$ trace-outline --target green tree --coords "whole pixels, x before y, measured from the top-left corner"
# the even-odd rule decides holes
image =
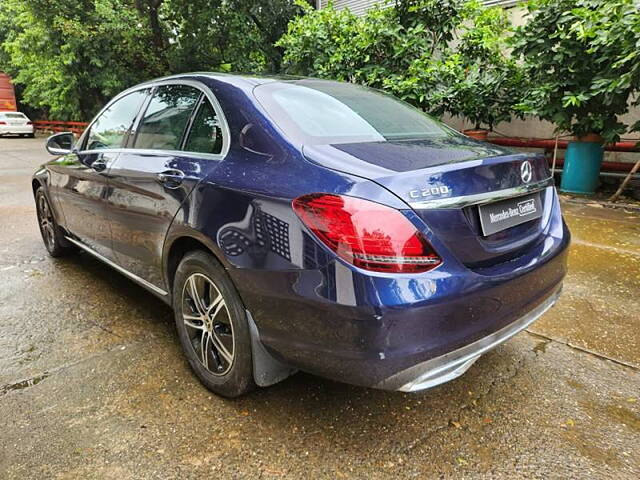
[[[166,61],[154,45],[150,28],[146,28],[148,19],[142,18],[135,6],[125,0],[59,0],[52,2],[45,0],[4,0],[0,5],[0,23],[9,24],[10,28],[2,44],[4,52],[2,69],[13,75],[14,81],[24,87],[22,101],[34,106],[47,108],[53,116],[60,119],[87,119],[109,98],[126,86],[147,78],[164,74],[167,70]]]
[[[282,57],[282,49],[274,45],[286,30],[289,20],[302,13],[303,9],[291,0],[275,0],[267,2],[256,0],[166,0],[166,18],[169,29],[175,33],[172,43],[171,58],[172,71],[183,71],[209,69],[228,71],[259,72],[279,73]]]
[[[361,17],[355,16],[347,10],[336,11],[331,7],[318,11],[307,10],[306,14],[291,21],[287,32],[277,43],[285,49],[284,65],[290,73],[345,80],[387,90],[427,112],[438,116],[447,113],[466,117],[477,126],[485,125],[490,128],[496,123],[509,118],[517,101],[522,74],[516,63],[509,58],[505,41],[510,25],[504,11],[500,8],[486,9],[476,1],[460,0],[398,0],[393,7],[384,9],[374,8]]]
[[[422,24],[404,24],[400,20],[396,9],[374,7],[361,17],[355,15],[347,9],[337,10],[331,4],[326,8],[321,10],[305,9],[305,15],[294,19],[289,24],[287,32],[276,44],[286,51],[282,62],[287,73],[302,75],[309,75],[361,83],[374,87],[383,87],[388,76],[396,74],[409,68],[413,61],[432,48],[432,37]]]
[[[507,44],[511,29],[507,14],[503,8],[481,8],[478,4],[471,15],[472,22],[462,28],[458,44],[449,48],[447,59],[455,74],[442,79],[447,86],[446,96],[443,101],[446,109],[449,113],[463,117],[470,121],[477,130],[486,126],[490,130],[499,122],[509,120],[515,111],[515,105],[519,101],[524,82],[524,74],[521,68],[509,54]]]
[[[518,29],[514,44],[515,52],[522,59],[530,82],[520,106],[521,110],[552,122],[556,125],[559,131],[568,131],[579,137],[592,133],[600,134],[606,141],[615,141],[630,128],[618,118],[628,111],[630,103],[640,88],[640,6],[636,0],[539,0],[529,5],[529,21]],[[640,129],[640,123],[631,128]]]
[[[305,15],[297,18],[290,22],[286,33],[278,40],[277,45],[284,50],[283,66],[286,72],[290,74],[308,76],[313,75],[322,78],[332,78],[340,80],[348,80],[353,73],[359,66],[361,62],[351,56],[349,43],[357,33],[360,20],[347,9],[337,11],[330,7],[319,10],[314,10],[309,6],[304,6]]]
[[[461,28],[464,22],[475,15],[479,5],[476,1],[462,0],[396,0],[394,9],[396,18],[405,27],[420,27],[428,39],[429,48],[428,53],[431,55],[438,54],[440,50],[456,38],[456,31]]]
[[[231,70],[249,72],[278,72],[283,51],[273,43],[285,32],[288,21],[303,10],[291,0],[272,0],[268,2],[251,0],[0,0],[0,69],[12,75],[22,94],[21,102],[48,110],[51,117],[57,119],[88,120],[111,97],[128,86],[163,75],[188,71],[217,70]]]

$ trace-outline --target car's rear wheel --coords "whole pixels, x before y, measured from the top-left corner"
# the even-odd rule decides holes
[[[43,241],[48,252],[53,257],[59,257],[69,253],[75,249],[65,240],[53,216],[53,213],[44,191],[43,187],[39,187],[36,191],[35,197],[38,222]]]
[[[202,383],[213,392],[228,397],[237,397],[255,388],[252,363],[250,335],[244,307],[234,286],[219,262],[211,255],[201,250],[186,255],[178,266],[174,279],[173,298],[176,326],[183,350],[191,367]]]

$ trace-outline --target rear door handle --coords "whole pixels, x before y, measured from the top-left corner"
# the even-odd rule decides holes
[[[185,175],[181,170],[171,169],[157,174],[157,178],[159,182],[163,184],[167,188],[178,188],[182,182]]]

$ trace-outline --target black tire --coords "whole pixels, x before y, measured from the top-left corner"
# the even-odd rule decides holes
[[[44,192],[44,189],[41,185],[36,191],[35,196],[37,216],[39,228],[46,248],[50,256],[55,257],[60,257],[68,254],[76,250],[65,238],[56,222],[49,202]]]
[[[26,137],[29,138],[35,138],[35,134],[33,133],[29,133],[31,134],[27,134]]]
[[[176,326],[181,344],[186,357],[195,374],[208,389],[217,394],[227,397],[236,397],[244,394],[255,388],[252,359],[250,335],[244,307],[234,286],[224,269],[212,255],[203,251],[194,251],[186,255],[179,264],[174,278],[173,299]]]

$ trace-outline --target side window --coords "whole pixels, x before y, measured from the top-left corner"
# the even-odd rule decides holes
[[[134,148],[144,149],[179,150],[184,132],[190,116],[197,103],[201,93],[198,89],[184,85],[165,85],[157,88],[139,126]]]
[[[89,132],[85,149],[89,150],[113,148],[119,148],[123,146],[125,138],[137,114],[149,91],[150,90],[146,89],[133,92],[121,98],[107,108],[93,123]]]
[[[191,152],[218,154],[222,152],[222,131],[218,117],[215,111],[207,99],[205,99],[200,106],[190,129],[184,150]]]

